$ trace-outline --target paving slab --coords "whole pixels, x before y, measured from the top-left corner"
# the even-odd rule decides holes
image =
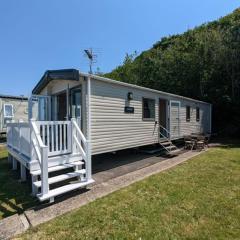
[[[20,234],[27,230],[29,228],[29,224],[25,216],[24,215],[20,215],[16,214],[12,216],[11,216],[0,221],[0,239],[9,239],[14,236],[18,234]]]

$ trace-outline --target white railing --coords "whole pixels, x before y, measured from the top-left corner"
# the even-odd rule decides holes
[[[7,126],[7,145],[21,155],[23,154],[30,158],[28,160],[38,160],[41,171],[42,194],[47,194],[49,190],[48,177],[48,158],[53,156],[71,153],[72,154],[81,154],[81,155],[85,162],[86,174],[86,178],[87,180],[91,179],[91,161],[90,142],[86,139],[79,126],[75,118],[70,121],[38,121],[32,120],[28,123],[24,123],[20,122],[16,123],[9,123]]]
[[[86,174],[86,179],[89,180],[91,179],[91,164],[90,157],[91,159],[90,147],[90,143],[85,137],[80,128],[78,123],[77,123],[76,119],[71,119],[72,125],[72,149],[73,153],[78,152],[80,152],[85,162]]]
[[[159,131],[160,139],[163,138],[165,138],[169,140],[171,139],[170,132],[170,131],[166,129],[166,128],[159,124]]]
[[[72,151],[72,136],[71,121],[37,121],[36,123],[40,133],[40,135],[44,145],[48,146],[48,156],[54,156],[71,153]]]
[[[32,155],[31,159],[33,158],[37,159],[39,163],[41,171],[41,193],[42,195],[47,194],[49,190],[48,177],[48,146],[43,143],[38,126],[36,121],[31,120],[30,124],[31,128],[31,145]]]

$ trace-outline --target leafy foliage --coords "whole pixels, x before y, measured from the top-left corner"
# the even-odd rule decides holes
[[[175,35],[162,38],[159,42],[155,43],[151,49],[141,53],[138,57],[135,53],[131,55],[126,55],[124,62],[110,73],[105,74],[106,77],[112,78],[117,80],[144,86],[186,96],[213,103],[214,109],[214,125],[218,131],[228,124],[239,125],[240,89],[240,7],[231,14],[213,22],[208,23],[179,35]],[[233,119],[229,118],[230,115],[235,117]]]

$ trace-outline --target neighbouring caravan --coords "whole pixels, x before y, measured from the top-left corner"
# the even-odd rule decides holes
[[[26,97],[20,96],[0,95],[0,137],[6,134],[7,126],[7,122],[14,121],[25,121],[25,123],[28,119],[28,100]]]
[[[116,151],[124,149],[159,143],[169,154],[174,153],[178,151],[172,140],[179,139],[188,134],[195,133],[211,133],[211,104],[177,95],[138,86],[94,75],[82,73],[75,69],[55,70],[46,72],[33,90],[29,103],[29,121],[22,123],[8,123],[8,139],[7,143],[9,154],[9,158],[15,167],[18,160],[21,164],[21,176],[24,181],[27,168],[32,176],[33,193],[42,201],[48,199],[53,200],[55,196],[87,185],[93,182],[91,168],[91,156],[97,154]],[[51,184],[78,177],[79,181],[75,183],[70,183],[54,189],[49,188]],[[64,168],[74,169],[69,174],[60,174],[54,177],[49,177],[48,172],[56,172]]]

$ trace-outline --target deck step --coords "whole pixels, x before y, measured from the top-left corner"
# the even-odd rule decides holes
[[[62,170],[69,168],[71,168],[77,166],[82,165],[85,163],[82,161],[74,161],[76,162],[68,163],[67,163],[51,167],[48,168],[48,172],[50,172],[48,173]],[[31,171],[31,175],[32,175],[36,176],[41,174],[41,170],[34,170],[36,171]]]
[[[177,155],[180,151],[181,153],[181,149],[178,149],[168,152],[169,155]]]
[[[71,179],[72,178],[81,176],[86,173],[86,170],[84,169],[80,169],[82,170],[76,170],[78,171],[63,174],[53,177],[52,177],[48,179],[48,183],[51,184],[67,180],[67,179]],[[41,187],[41,181],[37,181],[33,183],[35,187]]]
[[[92,178],[91,180],[82,182],[74,183],[63,186],[49,191],[48,193],[43,195],[39,194],[37,196],[40,201],[44,201],[55,197],[59,195],[63,194],[76,189],[84,187],[92,183],[94,183],[94,181]]]
[[[176,149],[176,146],[175,145],[171,145],[163,148],[167,149],[165,150],[172,151]]]
[[[160,142],[161,145],[164,146],[170,145],[172,143],[169,141],[165,141],[167,142]]]

